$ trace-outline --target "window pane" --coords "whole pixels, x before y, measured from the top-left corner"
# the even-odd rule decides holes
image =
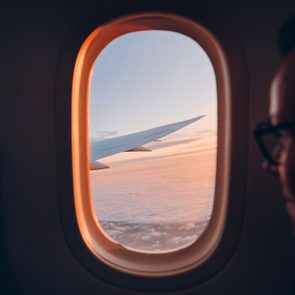
[[[187,246],[196,240],[205,229],[211,216],[214,199],[217,139],[217,95],[215,74],[211,63],[206,53],[195,41],[184,35],[172,31],[151,30],[126,34],[112,41],[100,54],[94,64],[90,86],[90,108],[89,112],[91,167],[99,169],[90,171],[91,187],[93,206],[97,219],[108,237],[124,246],[140,251],[153,252],[171,251]]]

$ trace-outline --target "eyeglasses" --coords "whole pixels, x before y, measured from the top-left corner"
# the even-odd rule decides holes
[[[261,152],[266,160],[271,164],[275,166],[280,165],[278,160],[282,151],[283,147],[280,141],[281,134],[280,130],[289,129],[295,127],[295,121],[289,122],[284,123],[273,126],[270,121],[265,121],[257,124],[257,125],[253,132],[253,135],[258,145]]]

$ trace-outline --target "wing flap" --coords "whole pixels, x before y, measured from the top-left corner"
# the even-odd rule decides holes
[[[95,161],[94,162],[90,162],[90,170],[95,170],[106,169],[110,167],[102,163]]]
[[[146,152],[148,151],[148,152],[152,151],[152,150],[143,146],[137,146],[139,147],[132,148],[128,150],[124,151],[127,152],[143,152],[141,151]]]

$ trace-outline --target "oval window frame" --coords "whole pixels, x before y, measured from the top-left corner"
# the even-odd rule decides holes
[[[59,215],[61,230],[69,251],[80,265],[100,280],[122,288],[146,291],[173,291],[193,287],[207,280],[223,268],[232,256],[239,242],[243,223],[247,175],[248,143],[248,137],[242,134],[248,134],[248,83],[246,62],[241,44],[235,34],[234,29],[223,16],[202,10],[189,10],[185,11],[180,7],[177,11],[167,12],[138,13],[121,17],[121,11],[117,11],[112,8],[95,11],[82,20],[76,20],[75,24],[68,30],[64,32],[64,39],[57,60],[55,103],[55,144],[57,185],[59,206]],[[81,234],[76,216],[74,198],[74,186],[78,184],[73,177],[72,140],[73,132],[72,127],[72,92],[73,74],[79,51],[87,38],[96,28],[113,19],[137,19],[147,16],[146,21],[160,18],[175,22],[173,28],[178,26],[177,20],[181,19],[189,26],[193,25],[195,29],[201,28],[212,36],[208,30],[214,33],[216,43],[222,44],[221,52],[224,58],[221,62],[225,62],[226,85],[220,85],[221,80],[217,80],[218,91],[223,89],[224,97],[218,97],[218,139],[216,192],[220,188],[225,196],[228,192],[227,211],[223,230],[220,234],[220,240],[214,246],[214,251],[200,263],[173,273],[167,273],[160,276],[145,275],[135,272],[127,272],[123,269],[112,267],[102,262],[90,251]],[[214,67],[217,56],[209,56]],[[174,13],[182,13],[182,17]],[[226,151],[227,159],[223,157]],[[167,11],[171,10],[167,4]],[[240,124],[231,124],[236,121]],[[223,168],[227,169],[225,174]],[[222,87],[227,87],[226,91]]]
[[[173,275],[195,268],[206,261],[214,251],[220,240],[225,222],[228,190],[225,184],[229,169],[228,168],[229,159],[227,141],[221,138],[228,139],[228,136],[218,133],[218,150],[223,150],[223,158],[217,156],[217,171],[223,170],[223,174],[216,177],[216,191],[211,219],[202,235],[192,244],[185,248],[167,253],[142,253],[128,249],[107,238],[95,217],[92,207],[91,195],[89,185],[89,145],[88,141],[89,87],[92,67],[98,55],[112,40],[127,33],[148,30],[167,30],[177,32],[192,38],[203,48],[208,55],[213,65],[217,80],[218,108],[229,105],[221,102],[225,100],[229,92],[227,68],[224,55],[216,39],[203,27],[189,20],[179,16],[154,13],[128,16],[121,18],[99,27],[91,33],[82,46],[77,57],[73,78],[72,103],[72,157],[75,206],[78,223],[81,234],[87,246],[94,255],[110,267],[135,275],[158,277]],[[218,130],[229,130],[219,126]],[[226,126],[230,122],[224,122]]]

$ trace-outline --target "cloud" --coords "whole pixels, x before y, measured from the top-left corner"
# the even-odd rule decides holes
[[[124,163],[132,163],[149,160],[160,159],[169,158],[173,157],[189,155],[196,154],[203,152],[215,151],[216,150],[216,146],[209,146],[211,147],[203,148],[196,150],[185,152],[177,152],[166,155],[152,156],[146,156],[138,158],[132,159],[120,160],[116,162],[123,164]]]
[[[217,133],[217,131],[210,129],[204,129],[206,130],[202,130],[198,131],[198,134],[204,136],[216,135]]]
[[[116,136],[119,133],[116,131],[98,131],[93,134],[95,135],[90,137],[90,141],[97,140],[104,140],[104,139]]]
[[[161,142],[161,141],[156,143],[150,144],[149,143],[149,148],[153,150],[164,148],[176,145],[185,144],[193,142],[198,140],[201,138],[191,138],[189,139],[184,139],[176,140],[165,142]]]

